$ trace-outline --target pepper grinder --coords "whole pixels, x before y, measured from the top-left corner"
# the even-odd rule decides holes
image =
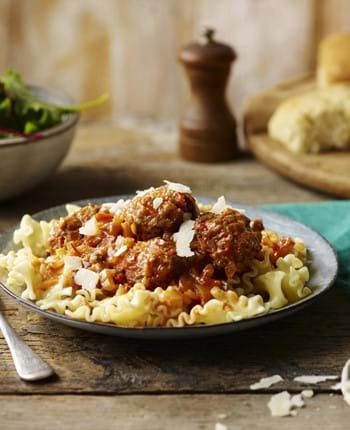
[[[226,86],[229,78],[231,64],[237,57],[235,51],[229,46],[214,40],[214,29],[207,29],[204,34],[204,43],[191,43],[183,48],[179,54],[179,60],[183,65],[190,82],[192,96],[190,106],[181,121],[180,126],[179,149],[180,155],[183,159],[200,162],[215,162],[226,161],[237,157],[238,151],[235,119],[229,108],[225,95]]]

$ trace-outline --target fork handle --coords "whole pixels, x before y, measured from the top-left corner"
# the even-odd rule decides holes
[[[27,381],[34,381],[44,379],[54,374],[54,371],[51,366],[39,357],[24,341],[18,336],[2,314],[0,312],[0,328],[8,345],[14,362],[15,367],[20,378]]]

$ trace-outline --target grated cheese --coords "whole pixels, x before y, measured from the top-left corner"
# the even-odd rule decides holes
[[[64,264],[68,269],[75,270],[79,270],[82,266],[82,260],[80,257],[76,256],[70,256],[68,255],[64,257]]]
[[[294,378],[294,381],[304,383],[311,384],[315,384],[329,380],[333,380],[338,379],[338,376],[328,375],[303,375]]]
[[[177,192],[184,193],[192,193],[192,192],[191,188],[185,185],[178,183],[171,182],[166,180],[164,180],[164,182],[168,187],[170,189]]]
[[[283,378],[279,375],[272,375],[274,376],[263,378],[261,378],[260,381],[251,385],[250,384],[250,389],[253,390],[257,390],[267,388],[276,383],[283,381]]]
[[[176,252],[178,256],[183,257],[190,257],[194,255],[194,252],[191,250],[190,245],[194,237],[195,232],[193,228],[195,222],[192,220],[187,220],[182,223],[180,227],[178,232],[173,234],[173,239],[176,245]]]
[[[94,216],[86,222],[85,223],[81,228],[80,226],[79,232],[80,234],[88,236],[92,236],[97,235],[99,231],[95,216]]]
[[[341,378],[341,389],[343,396],[345,402],[349,405],[350,405],[350,377],[349,373],[350,369],[350,360],[348,360],[345,365],[342,371]]]
[[[83,289],[92,292],[96,287],[98,283],[99,279],[99,275],[95,272],[88,269],[82,268],[83,269],[79,269],[74,278],[76,284],[81,286],[82,288]]]
[[[163,202],[163,198],[162,197],[158,197],[154,199],[153,202],[153,208],[156,210],[160,207]]]

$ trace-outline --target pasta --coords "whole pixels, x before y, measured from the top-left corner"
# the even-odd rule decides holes
[[[57,230],[58,221],[37,221],[25,214],[12,239],[19,248],[6,254],[0,254],[0,277],[7,286],[25,299],[33,301],[42,309],[49,310],[72,318],[90,322],[107,323],[125,327],[180,327],[201,324],[205,325],[235,322],[260,315],[295,302],[312,293],[311,289],[306,285],[309,279],[309,272],[307,266],[307,252],[304,242],[300,239],[281,238],[276,232],[262,231],[261,246],[258,257],[252,259],[245,270],[236,272],[229,281],[213,281],[207,300],[189,302],[193,290],[181,289],[181,283],[170,282],[168,286],[160,283],[151,289],[146,282],[139,281],[132,283],[116,282],[116,275],[108,269],[99,269],[98,263],[92,262],[87,270],[85,256],[73,256],[67,252],[70,248],[59,247],[49,253],[52,232]],[[108,254],[118,262],[130,249],[130,238],[119,234],[112,246],[118,246],[117,251],[108,249]],[[77,273],[84,270],[93,274],[89,285],[85,278],[80,281]],[[106,204],[100,211],[105,217],[112,216],[109,209],[113,206]],[[79,207],[68,205],[69,216],[80,211]],[[96,222],[96,230],[91,236],[101,235],[101,221]],[[288,252],[278,254],[276,250],[281,250],[283,246],[288,248]],[[210,207],[200,207],[201,212],[210,211]],[[113,223],[120,216],[113,214]],[[192,250],[187,258],[193,258]],[[157,199],[156,211],[161,197]],[[226,210],[226,203],[221,210]],[[195,235],[192,230],[191,238]],[[85,229],[85,234],[90,233]]]

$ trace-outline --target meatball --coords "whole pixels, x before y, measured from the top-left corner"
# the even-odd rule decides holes
[[[117,268],[117,271],[125,273],[126,280],[131,283],[141,282],[149,289],[153,289],[157,287],[165,287],[169,285],[178,278],[186,266],[186,262],[184,258],[177,256],[174,242],[170,241],[166,241],[160,238],[155,238],[142,242],[136,242],[134,246],[128,250],[123,259]]]
[[[179,227],[185,219],[192,219],[196,217],[198,213],[198,209],[195,200],[191,194],[175,191],[165,185],[137,196],[132,199],[126,207],[122,210],[121,217],[122,221],[127,223],[135,233],[136,238],[143,241],[157,237],[161,237],[165,234],[171,234],[177,231]]]
[[[209,212],[201,214],[196,220],[194,228],[195,232],[194,240],[192,241],[191,248],[197,255],[207,259],[216,269],[224,270],[228,280],[232,279],[235,273],[242,272],[249,266],[250,261],[256,257],[261,248],[261,231],[263,228],[261,221],[252,222],[244,215],[236,210],[228,208],[219,214]]]
[[[97,214],[100,209],[100,206],[95,204],[90,204],[86,206],[65,217],[61,218],[56,222],[54,223],[53,227],[50,232],[49,243],[49,248],[52,250],[62,247],[68,242],[78,240],[80,237],[79,229],[84,223]]]

